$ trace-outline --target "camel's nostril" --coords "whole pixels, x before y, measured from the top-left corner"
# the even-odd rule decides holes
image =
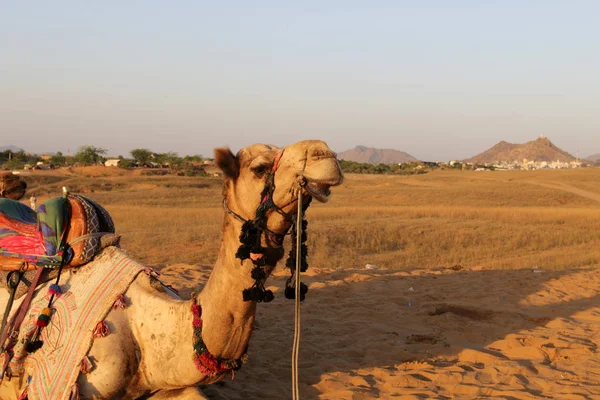
[[[336,153],[328,149],[312,149],[309,153],[309,158],[313,161],[318,161],[324,159],[329,159],[333,158],[334,160],[337,156]]]

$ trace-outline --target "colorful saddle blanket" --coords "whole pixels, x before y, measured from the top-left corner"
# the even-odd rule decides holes
[[[14,200],[0,198],[0,270],[14,270],[22,268],[25,261],[28,269],[59,267],[64,260],[65,267],[76,267],[89,262],[101,249],[100,237],[104,234],[114,233],[114,225],[111,217],[104,208],[91,200],[82,196],[69,194],[46,201],[40,206],[36,212],[27,206]],[[61,243],[69,246],[61,247]]]

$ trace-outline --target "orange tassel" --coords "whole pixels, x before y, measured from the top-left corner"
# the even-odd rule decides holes
[[[100,321],[96,326],[93,331],[93,334],[94,338],[105,337],[106,337],[110,332],[108,327],[104,321]]]
[[[84,357],[81,361],[80,366],[80,372],[84,374],[87,374],[92,371],[93,367],[93,364],[89,357],[85,356]]]
[[[126,306],[127,305],[125,297],[122,295],[118,295],[113,305],[113,309],[115,309],[119,308],[124,309]]]

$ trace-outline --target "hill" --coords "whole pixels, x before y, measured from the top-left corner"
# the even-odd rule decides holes
[[[14,145],[8,145],[6,146],[0,146],[0,152],[3,152],[9,150],[12,152],[19,152],[24,150]]]
[[[338,157],[343,160],[352,161],[361,163],[380,164],[380,163],[387,164],[395,164],[405,162],[417,161],[413,156],[401,151],[390,149],[378,149],[361,146],[357,146],[353,149],[347,150],[338,154]]]
[[[466,161],[473,163],[492,163],[500,161],[508,162],[519,161],[526,159],[532,161],[571,161],[576,159],[572,155],[554,145],[549,139],[542,136],[537,139],[523,144],[515,144],[502,141],[486,151]]]
[[[600,162],[600,153],[596,153],[598,154],[593,154],[585,159],[593,162]]]

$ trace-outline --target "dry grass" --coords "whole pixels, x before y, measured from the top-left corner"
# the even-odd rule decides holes
[[[370,262],[388,268],[433,268],[460,264],[465,267],[523,268],[537,266],[551,269],[600,264],[600,168],[567,171],[507,172],[490,173],[442,171],[416,176],[348,176],[344,185],[335,189],[330,204],[314,204],[308,212],[310,265],[321,268],[358,267]],[[57,172],[38,173],[26,178],[41,200],[59,193],[64,183],[74,192],[84,193],[101,203],[110,211],[123,238],[123,247],[134,257],[147,264],[159,266],[180,262],[209,265],[214,262],[219,244],[222,214],[220,180],[212,178],[161,177],[90,173],[83,170],[57,176]]]

